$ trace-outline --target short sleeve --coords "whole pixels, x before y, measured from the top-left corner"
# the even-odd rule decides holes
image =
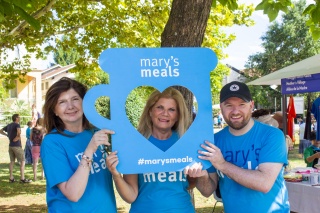
[[[50,136],[45,137],[41,145],[41,157],[44,170],[47,181],[48,186],[51,188],[58,184],[69,180],[70,178],[74,173],[75,172],[70,165],[68,159],[67,154],[64,148],[59,142],[54,140],[54,135],[50,135]]]
[[[270,128],[270,131],[266,131],[264,137],[265,137],[261,147],[261,151],[259,153],[259,164],[262,163],[270,162],[279,163],[284,163],[284,165],[288,165],[287,153],[287,149],[285,137],[284,135],[279,129],[275,128]]]

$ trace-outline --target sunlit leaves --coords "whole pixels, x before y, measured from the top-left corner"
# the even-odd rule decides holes
[[[24,20],[30,24],[30,26],[34,27],[36,30],[40,30],[40,23],[31,15],[26,11],[30,11],[33,8],[32,3],[34,3],[30,0],[0,0],[0,23],[6,20],[7,18],[5,17],[9,17],[17,14],[18,15],[20,16],[21,20]]]
[[[279,11],[287,12],[289,7],[292,7],[292,5],[291,1],[287,0],[263,0],[261,3],[256,6],[256,10],[263,10],[264,14],[267,14],[270,22],[274,20],[275,20],[278,15]]]
[[[316,6],[316,4],[311,4],[304,10],[303,14],[308,17],[309,17],[306,23],[310,28],[310,30],[312,34],[313,39],[317,40],[320,39],[320,6],[319,2]]]

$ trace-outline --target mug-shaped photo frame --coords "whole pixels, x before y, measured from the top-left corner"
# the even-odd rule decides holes
[[[210,73],[217,65],[217,56],[211,49],[205,48],[111,48],[102,52],[99,59],[99,63],[101,68],[110,75],[110,85],[101,84],[90,89],[85,96],[83,102],[83,107],[85,115],[92,124],[101,129],[110,129],[116,131],[112,138],[112,151],[118,151],[119,162],[117,169],[124,174],[134,174],[152,172],[157,172],[180,171],[195,162],[202,162],[205,169],[211,166],[210,162],[198,159],[198,150],[202,148],[200,146],[206,139],[214,143],[212,117],[212,105],[210,85]],[[194,95],[197,101],[198,109],[196,117],[192,124],[184,135],[173,145],[165,152],[156,147],[137,131],[127,118],[125,106],[127,98],[131,91],[140,86],[151,86],[160,91],[162,91],[171,86],[182,86],[188,88]],[[106,96],[110,98],[110,119],[105,118],[98,113],[95,107],[96,100],[102,96]]]

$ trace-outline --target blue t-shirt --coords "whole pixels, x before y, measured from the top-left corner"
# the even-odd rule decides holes
[[[131,206],[130,213],[195,213],[195,210],[191,202],[191,198],[187,190],[189,184],[186,176],[182,170],[178,172],[166,172],[152,173],[138,174],[138,188],[139,190],[137,199],[133,202]],[[168,150],[166,149],[173,145],[177,141],[179,137],[177,133],[173,132],[172,136],[166,140],[159,140],[152,137],[148,138],[153,144],[156,143],[160,149]],[[164,144],[159,144],[160,141]]]
[[[94,153],[93,158],[94,161],[92,165],[87,186],[83,195],[78,202],[73,202],[67,199],[61,192],[57,186],[57,184],[68,181],[78,168],[82,155],[91,139],[94,133],[88,129],[80,133],[72,133],[67,131],[63,132],[71,136],[71,137],[53,133],[46,135],[41,145],[41,157],[44,169],[47,185],[46,184],[48,212],[50,213],[59,212],[70,212],[115,213],[117,212],[112,180],[111,174],[107,168],[105,159],[102,158],[102,153],[98,150]]]
[[[257,168],[260,163],[283,163],[285,166],[288,162],[285,138],[282,132],[277,128],[255,121],[254,125],[246,134],[239,136],[232,135],[229,131],[229,127],[227,127],[215,134],[215,145],[220,148],[225,160],[241,168],[253,170]],[[243,186],[234,181],[219,171],[217,171],[212,167],[207,171],[212,172],[217,172],[219,179],[219,185],[224,206],[225,213],[231,213],[235,212],[240,213],[263,213],[273,213],[277,212],[286,213],[290,212],[290,208],[288,198],[288,194],[283,176],[283,168],[280,172],[273,186],[269,192],[265,193],[250,189]]]
[[[29,126],[26,130],[26,138],[29,139],[30,139],[31,132],[31,128]]]
[[[166,151],[177,141],[178,141],[179,137],[178,133],[174,131],[173,130],[172,134],[169,139],[165,140],[160,140],[156,138],[151,135],[148,140],[154,145],[160,149],[165,152]]]

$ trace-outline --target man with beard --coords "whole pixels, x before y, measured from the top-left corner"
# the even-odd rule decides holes
[[[277,128],[253,120],[251,116],[254,105],[249,89],[246,84],[234,81],[225,85],[220,92],[220,106],[224,119],[228,126],[214,135],[214,144],[207,141],[201,146],[204,150],[199,150],[199,158],[210,161],[213,166],[207,170],[202,170],[201,165],[199,168],[193,167],[186,169],[185,173],[192,177],[198,177],[196,186],[204,196],[209,197],[217,187],[218,183],[220,190],[225,212],[230,213],[236,212],[253,213],[262,212],[267,213],[272,212],[290,212],[290,208],[288,200],[288,195],[283,175],[284,166],[288,164],[286,147],[284,134]]]

